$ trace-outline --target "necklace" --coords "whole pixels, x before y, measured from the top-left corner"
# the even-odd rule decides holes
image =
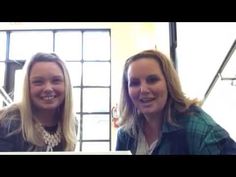
[[[61,141],[61,126],[59,122],[57,128],[57,129],[55,133],[52,134],[45,130],[45,129],[40,122],[38,122],[37,127],[42,136],[43,139],[45,144],[47,145],[47,150],[45,151],[53,151],[53,147],[57,146]]]

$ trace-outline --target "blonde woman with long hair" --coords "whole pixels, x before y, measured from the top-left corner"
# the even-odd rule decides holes
[[[121,94],[120,109],[121,120],[117,138],[116,150],[130,150],[132,154],[143,155],[165,155],[188,154],[236,154],[236,144],[233,139],[229,136],[228,132],[219,125],[200,107],[201,103],[197,100],[187,98],[182,91],[178,75],[170,59],[159,51],[153,50],[146,50],[132,56],[126,60],[123,73]]]
[[[23,82],[22,97],[20,101],[3,108],[0,112],[0,151],[74,151],[76,143],[76,130],[77,126],[75,116],[73,112],[72,95],[72,88],[69,74],[64,62],[54,53],[44,53],[38,52],[30,60],[25,62],[24,69],[25,73]]]

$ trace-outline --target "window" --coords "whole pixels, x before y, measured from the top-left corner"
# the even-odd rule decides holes
[[[110,116],[111,98],[111,62],[110,29],[82,29],[84,30],[76,29],[62,29],[44,30],[12,30],[0,31],[0,48],[2,49],[0,53],[0,84],[5,87],[8,93],[12,92],[14,93],[12,97],[14,100],[20,98],[20,93],[17,92],[19,84],[20,86],[22,79],[21,70],[26,60],[30,58],[37,52],[56,52],[61,58],[65,60],[71,79],[73,87],[74,105],[78,122],[79,122],[78,139],[76,150],[81,151],[107,151],[111,150],[111,120]],[[4,83],[4,78],[8,82]],[[6,74],[4,71],[6,66]]]

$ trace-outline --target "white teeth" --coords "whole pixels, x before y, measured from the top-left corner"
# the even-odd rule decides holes
[[[54,96],[47,96],[42,98],[45,100],[50,100],[54,98]]]

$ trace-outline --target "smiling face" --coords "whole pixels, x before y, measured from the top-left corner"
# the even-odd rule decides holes
[[[140,59],[133,61],[129,66],[127,72],[128,85],[128,89],[129,95],[133,103],[139,111],[143,113],[144,115],[155,114],[161,114],[162,111],[166,103],[168,94],[166,82],[165,78],[161,70],[159,63],[155,60],[151,58],[140,58]]]
[[[37,62],[32,66],[29,77],[30,93],[30,95],[32,103],[36,109],[41,110],[54,110],[64,101],[65,97],[65,87],[64,76],[62,71],[60,67],[54,62]]]

